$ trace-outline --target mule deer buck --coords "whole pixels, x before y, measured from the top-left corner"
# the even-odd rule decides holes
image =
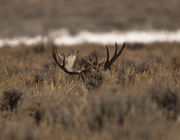
[[[66,73],[70,75],[80,75],[86,72],[87,70],[86,68],[82,70],[75,71],[74,68],[75,62],[77,58],[79,51],[75,52],[74,51],[71,55],[67,56],[63,55],[65,54],[59,54],[57,50],[55,49],[53,49],[53,57],[57,65]],[[104,71],[105,70],[110,69],[110,68],[112,65],[122,53],[123,49],[124,49],[126,45],[124,42],[120,50],[118,52],[118,46],[116,42],[115,44],[115,49],[114,54],[110,60],[109,57],[109,50],[107,44],[106,47],[106,60],[101,64],[99,65],[103,66]],[[84,62],[94,69],[98,70],[99,64],[98,66],[97,56],[95,56],[95,59],[94,64],[84,59],[83,60]]]

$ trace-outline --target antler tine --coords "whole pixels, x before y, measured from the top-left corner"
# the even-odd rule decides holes
[[[64,58],[65,58],[63,54],[63,60],[62,58],[61,58],[59,54],[58,53],[58,57],[62,60],[63,64],[61,65],[58,60],[56,56],[57,54],[56,55],[57,51],[56,49],[53,49],[53,57],[57,65],[62,69],[64,69],[65,63],[65,59]]]
[[[115,51],[113,57],[112,57],[110,61],[109,59],[109,51],[107,45],[106,46],[107,54],[107,58],[104,65],[104,70],[110,69],[110,67],[113,63],[121,54],[126,45],[124,42],[119,52],[117,52],[117,48],[118,46],[116,42],[115,45]]]
[[[120,52],[119,50],[118,55],[120,55],[125,47],[126,45],[125,41],[122,46]]]
[[[56,54],[57,50],[55,49],[54,48],[52,52],[54,52],[52,54],[55,61],[57,65],[61,67],[61,65],[58,61],[56,57]]]
[[[115,43],[115,50],[114,55],[118,54],[117,53],[117,48],[118,46],[116,41]]]
[[[65,57],[63,53],[63,65],[61,66],[65,67]]]
[[[109,61],[109,50],[107,44],[106,47],[106,52],[107,54],[106,61]]]
[[[90,66],[94,68],[94,66],[89,62],[83,58],[82,57],[83,62],[84,62]]]
[[[63,67],[65,67],[65,57],[64,53],[60,54],[58,53],[57,49],[55,50],[54,48],[54,55],[52,55],[56,57],[56,55],[57,55],[60,60],[61,60],[62,64],[60,64],[57,58],[56,59],[59,64],[60,65]]]

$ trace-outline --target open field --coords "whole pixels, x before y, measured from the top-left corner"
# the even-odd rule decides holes
[[[60,139],[64,140],[69,139],[85,139],[96,140],[100,139],[147,140],[178,140],[180,137],[180,67],[180,44],[174,43],[156,43],[152,44],[128,44],[120,58],[115,62],[111,70],[94,73],[82,80],[79,76],[71,76],[66,74],[57,67],[52,57],[51,46],[40,44],[35,45],[32,47],[27,47],[23,45],[13,48],[8,47],[0,48],[0,139],[9,140],[38,140],[36,139],[46,140],[51,139],[56,140]],[[64,46],[58,49],[66,53],[72,49],[76,50],[80,50],[79,59],[93,53],[95,49],[101,61],[105,56],[105,48],[97,44],[82,44],[75,46]]]
[[[106,32],[114,30],[116,31],[139,30],[176,30],[180,28],[180,7],[179,9],[180,1],[178,0],[171,0],[171,2],[168,0],[153,0],[149,1],[141,0],[97,0],[99,1],[91,0],[24,0],[1,0],[0,3],[0,38],[8,37],[14,37],[27,35],[28,36],[34,36],[48,32],[54,30],[65,28],[69,29],[71,33],[77,33],[82,30],[88,30],[98,32]]]

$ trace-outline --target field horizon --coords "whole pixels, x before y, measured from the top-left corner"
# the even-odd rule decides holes
[[[162,30],[175,31],[180,29],[180,17],[179,19],[180,8],[179,10],[180,1],[176,0],[171,0],[171,3],[167,0],[153,0],[149,1],[139,0],[101,0],[97,1],[91,0],[78,0],[74,1],[60,0],[25,0],[1,0],[0,3],[0,38],[11,38],[19,36],[35,36],[39,34],[43,34],[52,31],[63,28],[69,29],[70,33],[75,34],[82,30],[86,30],[94,32],[126,31],[129,30]]]

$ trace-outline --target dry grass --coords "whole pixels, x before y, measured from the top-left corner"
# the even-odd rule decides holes
[[[43,140],[54,139],[79,139],[105,139],[152,140],[166,140],[179,139],[180,123],[180,55],[180,44],[156,43],[147,45],[143,44],[129,44],[111,70],[98,73],[102,78],[100,83],[96,83],[99,79],[95,76],[88,76],[86,82],[81,80],[78,76],[70,76],[66,74],[56,66],[52,58],[51,47],[38,44],[33,47],[28,47],[21,45],[15,48],[11,48],[5,47],[0,49],[0,139],[9,140],[22,140],[26,139],[31,140],[41,139]],[[80,49],[80,57],[84,57],[95,50],[100,54],[100,60],[105,56],[105,50],[101,45],[91,44],[82,44],[82,45],[63,47],[58,50],[66,52],[72,49]]]

